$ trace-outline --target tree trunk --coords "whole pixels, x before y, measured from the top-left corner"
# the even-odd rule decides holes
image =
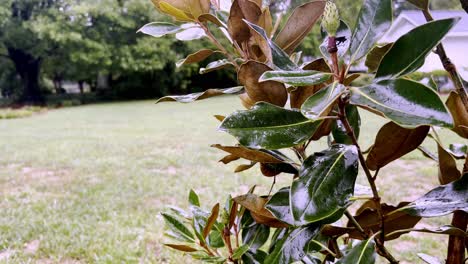
[[[8,52],[11,59],[14,63],[17,73],[20,75],[23,86],[23,91],[21,96],[19,99],[19,103],[28,104],[33,104],[35,105],[44,103],[44,98],[40,90],[39,81],[40,70],[41,64],[41,58],[37,58],[32,55],[27,53],[22,50],[17,49],[13,48],[8,48]]]

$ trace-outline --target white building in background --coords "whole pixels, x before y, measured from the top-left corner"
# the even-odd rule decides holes
[[[463,11],[431,11],[431,12],[435,20],[440,19],[456,17],[460,17],[461,19],[458,23],[447,35],[444,39],[443,42],[448,56],[457,67],[464,80],[468,81],[468,14]],[[388,43],[396,41],[400,37],[414,28],[427,22],[426,21],[421,11],[403,11],[394,21],[390,29],[379,42],[382,43]],[[438,56],[434,53],[431,53],[426,59],[425,64],[418,70],[422,72],[430,72],[436,70],[443,70],[443,67]]]

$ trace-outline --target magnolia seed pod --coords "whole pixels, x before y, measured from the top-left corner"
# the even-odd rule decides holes
[[[328,36],[333,37],[335,36],[340,24],[340,18],[338,9],[335,3],[331,1],[327,1],[324,11],[322,21],[322,26],[324,30],[328,33]]]

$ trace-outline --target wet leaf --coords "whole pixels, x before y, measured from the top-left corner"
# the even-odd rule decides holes
[[[317,21],[321,16],[323,12],[325,5],[326,1],[313,1],[302,5],[298,7],[294,10],[283,28],[277,36],[275,40],[279,47],[283,49],[286,53],[290,54],[300,45],[303,40],[308,34]],[[303,18],[307,17],[307,19]]]
[[[193,206],[198,206],[199,208],[200,204],[199,198],[196,192],[192,189],[191,188],[189,195],[189,204]]]
[[[375,113],[378,113],[404,127],[413,128],[424,125],[430,125],[451,128],[453,127],[453,121],[452,117],[438,95],[430,88],[414,81],[403,79],[398,79],[394,80],[383,80],[365,87],[358,88],[350,87],[351,95],[350,100],[352,104],[360,106]]]
[[[219,214],[219,203],[218,202],[212,209],[211,213],[206,222],[206,224],[203,230],[203,232],[202,234],[205,239],[207,238],[216,222]]]
[[[422,10],[427,10],[429,7],[429,0],[408,0],[408,2],[409,2],[415,6]]]
[[[258,249],[260,248],[268,241],[270,233],[270,228],[264,225],[254,223],[242,229],[242,238],[243,244],[247,244],[250,246],[250,250],[254,252]]]
[[[358,171],[358,157],[357,152],[354,146],[342,145],[335,145],[325,151],[316,153],[305,160],[299,174],[299,178],[293,181],[291,188],[291,206],[294,218],[297,223],[305,224],[317,222],[326,223],[332,223],[341,217],[344,211],[350,204],[349,200],[353,195],[355,182]]]
[[[360,11],[358,18],[350,43],[349,51],[351,55],[350,63],[354,62],[359,60],[367,54],[375,44],[386,32],[390,27],[392,20],[392,0],[365,0]]]
[[[261,15],[262,13],[260,7],[256,4],[248,0],[234,0],[232,4],[231,9],[229,15],[228,24],[228,28],[230,35],[234,41],[236,41],[241,48],[243,43],[248,41],[252,37],[248,26],[244,23],[243,19],[256,23]]]
[[[365,63],[366,67],[368,67],[368,72],[376,72],[378,69],[381,62],[383,58],[393,45],[395,43],[389,43],[382,46],[375,46],[369,53],[366,58]]]
[[[255,102],[266,102],[274,104],[280,106],[284,106],[287,100],[288,96],[287,91],[284,85],[278,82],[270,81],[260,83],[259,80],[260,76],[264,73],[272,69],[266,65],[259,62],[253,61],[249,61],[240,66],[238,76],[240,83],[244,84],[247,93],[249,97]]]
[[[253,148],[276,149],[291,147],[305,142],[311,137],[320,125],[320,122],[314,122],[304,117],[299,111],[289,110],[266,103],[259,102],[250,110],[236,112],[227,117],[221,125],[219,129],[232,135],[237,138],[242,145]]]
[[[265,30],[257,25],[253,24],[246,20],[243,21],[256,33],[257,37],[256,39],[263,53],[271,60],[270,62],[278,69],[291,71],[294,70],[299,70],[299,67],[293,62],[291,60],[288,54],[275,44],[266,34]]]
[[[329,115],[330,112],[338,99],[343,93],[346,90],[345,86],[337,82],[335,82],[325,88],[320,90],[305,101],[301,108],[302,114],[309,119],[313,120],[317,120]]]
[[[200,68],[199,73],[201,74],[205,74],[214,71],[222,69],[229,67],[232,67],[233,65],[231,62],[226,59],[221,59],[223,60],[219,60],[211,62],[204,68]]]
[[[369,169],[374,170],[381,168],[418,148],[427,136],[429,131],[430,127],[426,126],[422,126],[415,129],[410,129],[404,128],[390,121],[381,128],[376,137],[375,142],[368,155],[366,162]]]
[[[412,30],[398,39],[392,47],[384,57],[376,74],[376,78],[381,79],[388,79],[402,76],[415,71],[423,64],[426,57],[451,29],[456,25],[460,18],[452,18],[448,19],[438,20],[417,27]],[[398,57],[398,61],[394,59]]]
[[[173,24],[165,22],[153,22],[145,25],[136,32],[140,32],[155,37],[160,37],[165,36],[171,34],[175,34],[181,31],[182,29],[180,26]]]
[[[347,105],[345,109],[347,118],[352,128],[357,139],[359,139],[360,132],[361,120],[358,109],[356,106],[351,105]],[[340,120],[336,120],[333,125],[332,132],[333,137],[336,143],[343,144],[352,145],[353,143],[351,139],[347,134],[346,129],[343,124]]]
[[[423,196],[402,209],[409,214],[424,217],[436,217],[446,215],[458,210],[468,212],[468,174],[464,174],[461,179],[446,185],[440,186],[432,190]]]
[[[269,211],[265,209],[265,205],[267,201],[267,198],[263,198],[253,194],[248,194],[240,196],[234,198],[234,201],[249,210],[256,223],[265,225],[270,227],[279,228],[283,228],[288,226],[288,225],[280,221],[273,216]]]
[[[316,71],[312,71],[298,70],[296,71],[267,71],[261,76],[259,80],[260,82],[269,81],[274,81],[286,84],[293,86],[306,86],[315,85],[323,83],[327,81],[331,78],[332,74],[331,73],[327,73]]]
[[[176,34],[176,39],[180,40],[181,41],[188,41],[200,39],[206,36],[205,31],[200,27],[195,24],[186,24],[186,26],[182,25],[184,29]]]
[[[242,260],[244,264],[263,264],[263,262],[267,257],[267,253],[263,251],[259,250],[258,249],[255,253],[250,251],[246,252],[247,253],[243,255]]]
[[[195,242],[193,234],[183,223],[173,216],[170,215],[165,213],[161,213],[162,217],[163,217],[165,222],[168,227],[177,237],[178,238],[184,241],[191,242]]]
[[[265,260],[265,263],[273,264],[280,263],[291,263],[300,260],[306,256],[305,249],[311,239],[313,239],[319,232],[320,226],[311,225],[290,230],[281,240],[277,241],[273,251],[271,252]]]
[[[278,219],[285,223],[291,225],[295,225],[294,220],[291,212],[290,201],[290,187],[286,187],[281,189],[270,198],[265,207]]]
[[[371,264],[375,263],[376,257],[375,247],[375,243],[371,237],[370,239],[363,241],[360,242],[355,246],[341,259],[336,263],[338,264]]]
[[[245,244],[237,248],[234,252],[232,256],[233,259],[236,260],[240,259],[249,249],[249,245],[247,244]]]
[[[384,217],[385,236],[395,231],[413,228],[421,219],[421,217],[413,216],[407,214],[401,211],[395,211],[409,204],[408,202],[402,202],[397,206],[393,206],[385,204],[381,205]],[[380,229],[381,220],[374,201],[369,201],[365,203],[357,210],[355,218],[362,228],[368,233],[371,231],[373,233],[377,233]],[[365,239],[358,230],[354,229],[354,230],[348,233],[351,238],[362,240]],[[399,238],[404,232],[387,236],[386,236],[385,240],[393,240]],[[349,221],[346,227],[350,228],[355,226]]]
[[[449,96],[447,100],[446,104],[450,111],[453,117],[455,126],[453,129],[454,133],[455,132],[460,136],[464,138],[468,139],[468,114],[459,95],[456,92],[452,91]]]
[[[260,150],[252,149],[240,146],[224,146],[218,144],[210,146],[224,151],[225,151],[241,158],[246,159],[252,161],[264,163],[281,163],[285,162],[284,157],[280,156],[280,154],[276,152],[264,150]]]
[[[200,207],[191,205],[190,208],[191,211],[193,216],[193,228],[195,232],[195,234],[200,241],[201,245],[205,245],[206,243],[206,238],[204,235],[204,231],[207,225],[208,218],[209,218],[211,214],[201,209]]]
[[[461,171],[458,170],[456,161],[454,157],[446,150],[444,148],[439,142],[437,142],[438,146],[439,173],[439,182],[443,185],[450,183],[457,180],[461,177]]]
[[[322,84],[303,87],[290,91],[290,101],[291,107],[296,109],[300,109],[302,105],[307,99],[318,91],[326,86],[331,83],[331,79],[329,81]],[[321,72],[330,73],[331,71],[328,65],[325,60],[322,58],[314,61],[310,63],[303,67],[303,70],[319,71]]]
[[[189,253],[198,251],[198,250],[190,246],[186,245],[167,244],[164,244],[165,246],[178,250],[178,251],[187,252]]]
[[[243,92],[245,87],[239,86],[235,87],[223,89],[209,89],[204,92],[189,94],[190,95],[172,96],[167,96],[160,99],[155,103],[165,102],[169,102],[174,101],[181,103],[190,103],[199,100],[201,100],[216,96],[224,95],[229,94],[239,94]]]
[[[178,67],[182,67],[180,66],[190,64],[192,63],[196,63],[204,60],[210,56],[215,53],[215,51],[208,49],[203,49],[201,50],[200,50],[177,62],[176,65]]]

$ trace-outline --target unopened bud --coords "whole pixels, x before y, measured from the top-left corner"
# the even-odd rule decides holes
[[[324,11],[323,16],[322,22],[322,26],[329,36],[335,36],[340,24],[340,18],[338,9],[335,3],[331,1],[327,1]]]

